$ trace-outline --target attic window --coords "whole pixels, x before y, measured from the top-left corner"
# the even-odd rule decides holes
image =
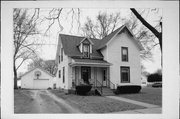
[[[90,45],[85,43],[83,43],[83,55],[85,58],[89,58],[89,53],[90,55],[89,51],[90,53]]]
[[[128,62],[128,48],[126,47],[121,47],[122,57],[122,61]]]

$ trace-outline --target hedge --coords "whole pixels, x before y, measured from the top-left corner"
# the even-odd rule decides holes
[[[147,79],[148,82],[161,82],[162,80],[162,75],[161,75],[157,73],[153,73],[155,74],[150,74]]]
[[[85,95],[91,90],[92,86],[90,85],[78,85],[80,86],[76,86],[76,93],[80,95]]]
[[[126,85],[122,86],[118,86],[114,93],[116,94],[120,94],[131,93],[139,93],[141,89],[141,86],[137,85]]]

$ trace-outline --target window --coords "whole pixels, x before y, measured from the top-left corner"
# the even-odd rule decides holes
[[[91,67],[81,67],[81,78],[83,79],[84,83],[89,84],[89,82],[90,84],[89,79],[91,79]]]
[[[61,78],[61,70],[59,70],[59,78]]]
[[[61,48],[61,61],[63,61],[63,48]]]
[[[59,65],[60,63],[60,55],[59,57]]]
[[[103,81],[106,81],[106,77],[107,73],[105,69],[103,69]]]
[[[126,47],[121,47],[122,59],[122,61],[128,61],[128,48]]]
[[[65,67],[63,67],[63,84],[65,81]]]
[[[121,75],[121,83],[130,83],[130,68],[128,67],[120,67]]]
[[[83,55],[85,58],[89,58],[89,53],[90,49],[89,44],[83,44]]]

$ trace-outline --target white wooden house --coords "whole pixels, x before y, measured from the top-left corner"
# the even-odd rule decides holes
[[[76,85],[80,85],[82,83],[92,84],[95,87],[101,86],[106,87],[110,89],[115,89],[119,85],[141,85],[141,74],[140,55],[140,51],[144,49],[141,44],[133,35],[126,25],[123,25],[112,33],[102,39],[95,39],[77,36],[59,34],[58,44],[56,58],[56,62],[58,65],[58,71],[56,77],[57,87],[66,90],[66,91],[73,90]]]

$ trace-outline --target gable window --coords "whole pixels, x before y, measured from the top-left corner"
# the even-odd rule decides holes
[[[89,44],[83,44],[83,55],[85,58],[89,58],[90,46]]]
[[[128,67],[122,67],[124,66],[120,67],[121,81],[121,83],[130,83],[130,68]]]
[[[59,70],[59,78],[61,78],[61,70]]]
[[[63,48],[61,48],[61,61],[63,61]]]
[[[128,59],[128,48],[126,47],[121,47],[122,59],[122,61],[126,61],[127,63]]]
[[[63,84],[65,81],[65,67],[63,67]]]

